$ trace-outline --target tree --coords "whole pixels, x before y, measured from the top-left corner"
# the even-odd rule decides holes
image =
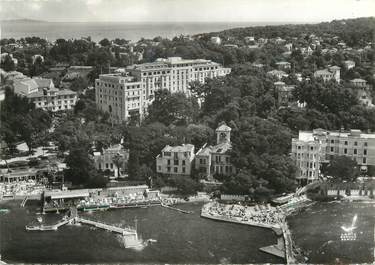
[[[124,162],[124,160],[123,156],[118,153],[112,158],[112,160],[113,162],[116,167],[114,172],[115,177],[119,177],[121,174],[121,168]]]
[[[30,71],[29,73],[31,77],[40,75],[41,74],[47,71],[47,69],[41,57],[37,57],[35,60],[34,64],[30,67]]]
[[[66,161],[68,168],[64,173],[66,180],[71,181],[75,185],[79,185],[87,187],[104,187],[107,181],[104,177],[99,175],[95,168],[93,160],[89,157],[88,150],[88,146],[85,144],[80,144],[75,146],[71,149]]]
[[[71,84],[70,89],[76,92],[81,92],[88,88],[88,83],[86,79],[86,78],[81,77],[77,77]]]
[[[106,38],[105,38],[100,41],[99,42],[100,45],[106,47],[111,45],[111,42]]]
[[[129,158],[129,169],[128,167],[129,173],[129,178],[135,180],[136,180],[140,178],[140,167],[139,156],[139,152],[136,150],[134,150],[130,149]]]
[[[332,176],[335,181],[353,181],[359,176],[360,172],[359,166],[358,166],[357,162],[349,157],[345,156],[334,156],[329,162],[329,164],[324,168],[322,168],[323,174],[327,176]]]
[[[178,125],[186,125],[192,122],[196,119],[199,107],[197,101],[193,98],[189,98],[183,93],[175,93],[171,94],[168,90],[164,89],[165,90],[159,90],[155,92],[155,99],[148,109],[148,115],[146,118],[146,122],[150,123],[155,122],[161,122],[167,126],[171,124]]]
[[[5,71],[9,72],[10,71],[14,71],[15,69],[15,65],[13,60],[11,56],[10,55],[6,55],[4,59],[3,61],[2,59],[1,65],[1,69],[2,67]]]
[[[194,194],[201,189],[201,184],[198,182],[188,177],[182,176],[174,176],[168,181],[172,184],[170,185],[177,187],[179,193],[183,195],[192,195]]]

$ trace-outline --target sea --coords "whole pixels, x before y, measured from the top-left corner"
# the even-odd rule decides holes
[[[83,225],[65,225],[57,231],[43,232],[25,230],[25,225],[38,224],[37,217],[42,215],[43,223],[50,224],[57,222],[63,215],[53,214],[37,215],[40,209],[36,202],[29,201],[25,208],[21,208],[18,201],[1,202],[0,207],[9,209],[9,213],[0,213],[0,252],[2,259],[11,264],[16,263],[85,263],[89,264],[100,263],[167,263],[232,264],[264,263],[280,264],[285,262],[279,258],[262,252],[258,248],[276,243],[276,235],[268,229],[211,220],[200,217],[201,203],[178,204],[178,208],[194,212],[190,214],[185,214],[158,206],[146,208],[109,210],[103,212],[79,213],[85,218],[119,226],[135,226],[136,219],[139,238],[144,241],[152,239],[153,243],[137,250],[125,248],[122,239],[115,234]],[[298,213],[288,217],[287,221],[296,247],[304,254],[306,263],[324,264],[374,263],[374,233],[375,225],[374,218],[375,204],[355,202],[349,203],[335,203],[318,203]],[[353,230],[356,235],[356,241],[341,241],[342,226],[350,226],[355,215],[357,219]]]
[[[55,231],[46,232],[30,231],[25,231],[25,225],[38,223],[36,212],[40,210],[37,204],[30,204],[21,209],[18,202],[12,201],[0,204],[0,207],[10,209],[9,213],[0,213],[0,252],[3,260],[11,264],[16,263],[85,263],[89,264],[100,263],[202,263],[208,264],[229,263],[243,264],[248,263],[283,263],[282,259],[261,252],[258,248],[276,243],[276,237],[271,230],[205,219],[200,217],[201,203],[191,203],[178,205],[179,208],[194,212],[190,214],[186,214],[158,206],[146,208],[109,210],[104,212],[80,213],[83,217],[119,226],[134,226],[137,219],[137,229],[139,237],[143,240],[153,239],[154,242],[140,250],[125,249],[122,238],[113,233],[91,228],[85,225],[66,225]],[[63,215],[46,214],[42,216],[44,223],[50,224],[60,219]]]
[[[112,39],[119,38],[123,38],[135,42],[142,38],[150,39],[159,36],[170,39],[176,36],[185,35],[192,35],[202,33],[215,32],[233,28],[256,26],[273,25],[284,24],[276,22],[221,22],[179,22],[175,23],[167,22],[150,22],[146,23],[126,22],[52,22],[24,21],[6,21],[0,22],[1,34],[1,38],[13,38],[17,39],[30,36],[36,36],[53,41],[60,38],[69,39],[75,39],[90,36],[92,40],[97,42],[104,38]]]
[[[301,213],[291,216],[287,219],[295,245],[306,255],[306,263],[319,264],[374,264],[375,258],[375,247],[374,243],[375,239],[374,235],[375,225],[374,218],[375,206],[374,202],[369,203],[365,202],[333,202],[329,203],[319,203],[311,207],[307,208]],[[341,234],[345,233],[342,227],[350,227],[353,221],[354,216],[357,216],[353,232],[356,236],[356,239],[352,241],[341,241]]]

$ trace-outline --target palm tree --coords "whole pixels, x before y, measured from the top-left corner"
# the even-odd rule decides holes
[[[115,176],[115,177],[119,177],[121,168],[121,166],[123,163],[123,156],[119,153],[117,153],[117,154],[113,156],[112,160],[117,169],[117,175],[116,172],[116,168],[114,172]]]

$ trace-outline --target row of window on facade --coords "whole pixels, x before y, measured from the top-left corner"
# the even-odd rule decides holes
[[[38,106],[50,105],[50,104],[54,105],[58,104],[59,105],[63,104],[62,103],[59,99],[59,101],[46,102],[42,101],[41,102],[37,102]],[[73,105],[74,101],[75,100],[70,100],[69,103],[72,103]],[[68,104],[68,102],[67,100],[64,100],[64,103],[67,104]]]
[[[339,148],[338,147],[334,148],[336,147],[330,147],[330,152],[334,152],[338,153],[339,152]],[[359,155],[358,149],[353,149],[353,153],[351,154],[355,155]],[[363,151],[361,155],[362,155],[366,156],[367,154],[367,149],[363,149]],[[343,149],[343,154],[348,154],[348,149],[346,148]],[[328,148],[327,149],[328,151]]]
[[[181,168],[181,172],[178,172],[178,167],[173,167],[173,173],[186,173],[186,168],[184,167]],[[167,172],[172,173],[171,168],[169,165],[167,168]],[[161,171],[161,166],[158,166],[158,171]]]
[[[337,140],[331,139],[330,142],[332,144],[339,144],[340,142],[341,141]],[[347,141],[342,141],[342,142],[344,145],[348,145],[349,142]],[[353,144],[354,146],[358,146],[358,142],[356,141],[354,141]],[[363,146],[368,146],[368,143],[367,142],[363,142]],[[327,141],[328,143],[328,138]]]
[[[113,84],[102,82],[99,81],[95,84],[98,86],[103,85],[104,83],[104,87],[113,88],[115,88],[115,85]],[[138,84],[136,85],[128,85],[127,84],[126,89],[136,89],[140,88],[140,85]],[[124,86],[119,87],[122,89],[124,89]],[[101,90],[100,90],[101,92],[103,91]]]
[[[167,73],[168,75],[170,72],[170,70],[166,70],[168,71],[158,71],[150,72],[152,71],[148,72],[143,72],[143,76],[150,75],[165,74]]]
[[[214,173],[223,174],[228,174],[233,173],[233,169],[232,166],[214,166],[213,169]],[[207,173],[207,168],[205,167],[200,167],[199,170],[202,173]]]
[[[105,169],[113,169],[114,168],[114,164],[112,163],[105,163]],[[102,164],[100,163],[98,164],[99,170],[102,170]]]
[[[301,176],[313,178],[313,177],[317,177],[317,172],[311,171],[305,171],[301,170],[300,175]]]
[[[330,143],[333,144],[340,144],[339,140],[330,140]],[[297,148],[298,150],[305,149],[305,147],[300,145],[298,145]],[[345,145],[349,145],[349,142],[347,141],[343,141],[341,142]],[[354,141],[353,144],[355,146],[359,146],[357,141]],[[312,150],[317,149],[314,146],[310,146],[310,150]],[[363,142],[363,146],[368,146],[368,143],[367,142]],[[327,141],[328,143],[328,138]]]
[[[71,96],[65,95],[63,96],[49,96],[39,97],[35,97],[35,100],[43,101],[48,100],[65,99],[74,99],[75,97],[75,95],[69,95]]]
[[[173,161],[173,165],[178,166],[179,164],[179,160],[178,159],[174,159]],[[181,164],[184,166],[186,165],[186,161],[184,160],[183,159]],[[171,165],[171,160],[168,159],[167,161],[167,165]]]
[[[167,156],[171,157],[172,155],[172,153],[170,152],[163,152],[165,153],[162,155]],[[188,152],[183,152],[184,157],[189,157],[190,155],[190,153]],[[178,153],[174,153],[174,158],[177,159],[178,159]]]

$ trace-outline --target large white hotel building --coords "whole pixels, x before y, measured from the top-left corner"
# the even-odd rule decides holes
[[[227,75],[231,72],[231,68],[225,68],[213,61],[201,59],[183,59],[180,57],[170,57],[166,59],[157,59],[155,62],[149,63],[138,64],[127,67],[125,71],[121,73],[107,74],[100,75],[95,81],[96,99],[97,106],[102,110],[110,113],[110,116],[113,121],[119,123],[126,121],[133,115],[138,115],[142,118],[147,111],[147,107],[154,99],[155,90],[166,89],[172,93],[181,92],[190,95],[189,86],[190,82],[195,81],[204,82],[206,78],[213,78]]]
[[[299,138],[292,138],[292,156],[299,170],[297,177],[298,182],[301,184],[306,184],[318,180],[322,163],[328,162],[335,156],[347,156],[354,160],[360,166],[361,170],[366,171],[369,166],[375,166],[375,133],[364,133],[359,130],[341,131],[328,131],[321,129],[316,129],[312,131],[299,131]]]

